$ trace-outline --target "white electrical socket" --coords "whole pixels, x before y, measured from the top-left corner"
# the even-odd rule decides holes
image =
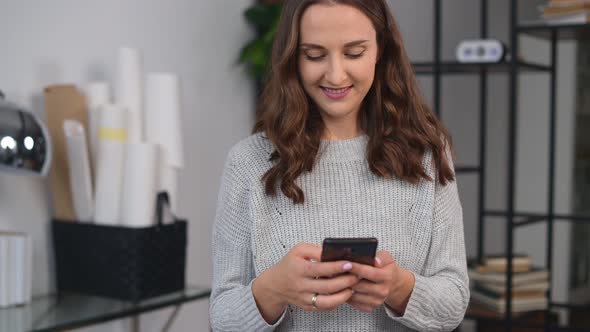
[[[467,40],[463,41],[457,46],[456,53],[457,60],[462,63],[495,63],[503,61],[505,59],[507,51],[505,46],[501,41],[493,39],[483,39],[479,40]]]

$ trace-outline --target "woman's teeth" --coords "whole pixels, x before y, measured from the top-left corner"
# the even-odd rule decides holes
[[[331,93],[337,94],[342,93],[348,89],[349,87],[337,89],[327,88],[328,87],[323,87],[325,90]]]

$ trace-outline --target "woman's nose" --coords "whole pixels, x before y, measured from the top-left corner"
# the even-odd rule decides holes
[[[347,77],[345,68],[342,59],[332,58],[329,62],[327,70],[325,76],[327,83],[334,87],[340,87],[346,81]]]

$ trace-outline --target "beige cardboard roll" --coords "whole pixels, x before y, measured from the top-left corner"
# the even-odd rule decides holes
[[[70,179],[71,192],[76,219],[83,222],[91,222],[94,215],[94,205],[92,180],[86,135],[85,130],[81,123],[75,120],[65,120],[63,126],[66,139],[68,163]]]
[[[49,179],[52,201],[53,213],[53,217],[62,220],[67,220],[71,221],[75,220],[75,214],[71,194],[67,161],[67,151],[63,126],[63,122],[67,119],[73,119],[78,121],[86,128],[88,128],[88,117],[86,107],[86,101],[84,96],[74,85],[53,85],[44,88],[44,101],[48,127],[52,141],[53,156]]]
[[[155,213],[159,166],[159,145],[148,143],[128,143],[127,148],[123,186],[123,193],[121,205],[121,224],[130,227],[147,227],[155,224]]]
[[[90,144],[90,158],[92,162],[92,169],[95,173],[99,142],[98,131],[100,124],[100,107],[111,103],[111,93],[109,84],[105,82],[90,82],[86,88],[86,96],[89,124],[88,137]]]
[[[180,168],[184,168],[184,158],[181,119],[181,97],[180,92],[181,90],[179,77],[169,73],[151,73],[147,75],[146,84],[146,140],[151,143],[160,144],[162,148],[162,154],[164,165]]]
[[[122,188],[124,162],[125,160],[125,145],[127,141],[127,116],[128,112],[121,106],[111,104],[101,107],[101,118],[99,132],[99,148],[97,165],[95,203],[95,218],[96,223],[108,225],[117,225],[120,221],[120,203]]]
[[[129,113],[128,118],[128,142],[133,143],[142,142],[144,134],[143,133],[143,108],[142,104],[143,98],[143,63],[141,55],[137,49],[126,47],[119,48],[117,63],[117,77],[115,90],[116,103],[126,108]]]

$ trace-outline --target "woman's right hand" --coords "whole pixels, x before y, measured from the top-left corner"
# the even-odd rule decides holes
[[[286,305],[294,305],[308,311],[329,311],[348,301],[352,295],[351,288],[359,282],[359,278],[346,272],[350,270],[352,266],[348,261],[326,262],[320,262],[322,247],[311,244],[301,243],[296,246],[273,267],[262,273],[254,282],[252,287],[255,299],[264,318],[269,322],[277,321]],[[319,294],[316,299],[316,308],[312,304],[312,299],[315,294]]]

